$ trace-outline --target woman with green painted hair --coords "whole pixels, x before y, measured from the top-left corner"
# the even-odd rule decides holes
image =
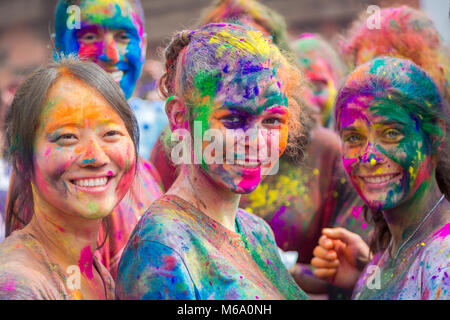
[[[343,287],[354,288],[353,299],[450,299],[450,193],[449,138],[449,107],[439,94],[437,86],[429,75],[411,61],[397,58],[380,57],[363,64],[348,76],[337,97],[335,118],[343,143],[343,164],[354,187],[370,210],[375,227],[370,249],[358,236],[342,228],[324,229],[318,245],[315,249],[312,265],[316,267],[315,275]],[[361,273],[360,269],[372,256],[371,260]]]
[[[133,232],[120,262],[116,291],[118,299],[303,299],[307,296],[297,285],[281,261],[271,228],[261,219],[237,207],[242,195],[251,192],[257,187],[264,172],[271,172],[279,157],[290,143],[288,139],[288,126],[300,135],[301,129],[296,116],[299,107],[288,95],[300,81],[299,76],[276,47],[260,32],[246,27],[230,24],[209,24],[197,30],[181,32],[174,37],[166,50],[166,72],[161,81],[161,90],[166,97],[166,109],[172,133],[186,132],[195,139],[184,152],[190,154],[180,164],[180,174],[167,193],[150,207]],[[215,132],[214,142],[196,134],[198,126],[205,132]],[[214,151],[206,152],[214,143],[217,147]],[[203,153],[197,152],[199,138]],[[236,138],[240,132],[245,132],[245,138]],[[264,150],[270,149],[270,158]],[[289,139],[295,139],[295,135],[290,135]]]

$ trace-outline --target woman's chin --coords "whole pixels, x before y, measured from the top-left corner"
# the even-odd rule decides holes
[[[248,194],[254,191],[258,186],[259,185],[257,185],[253,186],[244,188],[242,187],[238,187],[234,190],[233,191],[238,194]]]

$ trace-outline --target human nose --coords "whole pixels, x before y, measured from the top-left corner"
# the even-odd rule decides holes
[[[120,55],[117,43],[114,38],[115,37],[111,34],[107,34],[104,39],[103,44],[102,52],[100,57],[99,58],[101,61],[106,62],[110,64],[114,64],[118,63],[120,59]]]
[[[269,148],[273,143],[274,133],[266,129],[256,126],[251,129],[247,131],[247,139],[246,143],[247,153],[253,156],[252,158],[258,158],[261,162],[265,163],[270,157],[272,150],[272,148],[269,152]],[[276,143],[276,147],[279,145]]]
[[[363,150],[363,154],[359,156],[359,159],[361,163],[366,164],[373,167],[377,165],[378,164],[384,163],[384,158],[382,153],[381,153],[373,142],[368,142],[367,147]]]
[[[81,167],[101,167],[105,165],[109,162],[109,158],[105,151],[102,147],[100,142],[93,138],[91,138],[86,142],[86,146],[83,152],[79,158],[78,163]]]

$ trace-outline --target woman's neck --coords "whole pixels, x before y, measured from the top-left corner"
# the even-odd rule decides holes
[[[97,246],[97,238],[101,220],[90,220],[77,216],[59,212],[38,196],[34,198],[34,213],[31,222],[27,225],[26,230],[34,236],[45,249],[52,262],[58,264],[65,270],[68,266],[75,265],[79,266],[81,274],[85,275],[88,279],[92,279],[93,271],[93,254]]]
[[[235,219],[240,199],[240,195],[219,186],[210,180],[201,170],[198,166],[183,166],[178,177],[166,194],[175,195],[190,203],[199,209],[211,218],[218,222],[228,229],[234,232],[236,231],[235,224]]]
[[[395,253],[412,235],[413,239],[418,234],[427,235],[440,223],[441,219],[438,212],[441,208],[435,207],[442,195],[433,174],[432,178],[423,182],[421,186],[416,191],[412,197],[397,207],[384,211],[383,215],[388,225],[392,239],[391,253]],[[427,218],[427,216],[434,207],[434,211]],[[436,218],[431,217],[436,213]]]

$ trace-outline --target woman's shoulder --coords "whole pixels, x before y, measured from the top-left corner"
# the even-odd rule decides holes
[[[175,238],[180,239],[186,238],[188,234],[192,234],[196,227],[196,220],[189,213],[186,208],[182,208],[169,197],[164,196],[152,203],[140,220],[135,231],[134,240],[145,241],[151,241],[158,242],[165,245],[169,245],[173,242],[176,243],[178,241],[171,241]]]
[[[246,227],[251,230],[253,234],[265,235],[269,236],[273,238],[274,237],[272,229],[266,221],[260,217],[246,210],[239,208],[237,213],[237,217],[241,227]]]
[[[445,263],[446,267],[450,267],[450,222],[435,229],[427,238],[417,245],[423,247],[422,252],[423,252],[422,256],[424,260],[431,262],[435,262],[440,264]]]
[[[14,232],[0,244],[0,299],[47,299],[51,296],[48,293],[54,290],[47,290],[49,283],[48,279],[45,275],[42,265],[43,261],[39,257],[39,248],[36,247],[36,244],[30,236],[20,231]]]

